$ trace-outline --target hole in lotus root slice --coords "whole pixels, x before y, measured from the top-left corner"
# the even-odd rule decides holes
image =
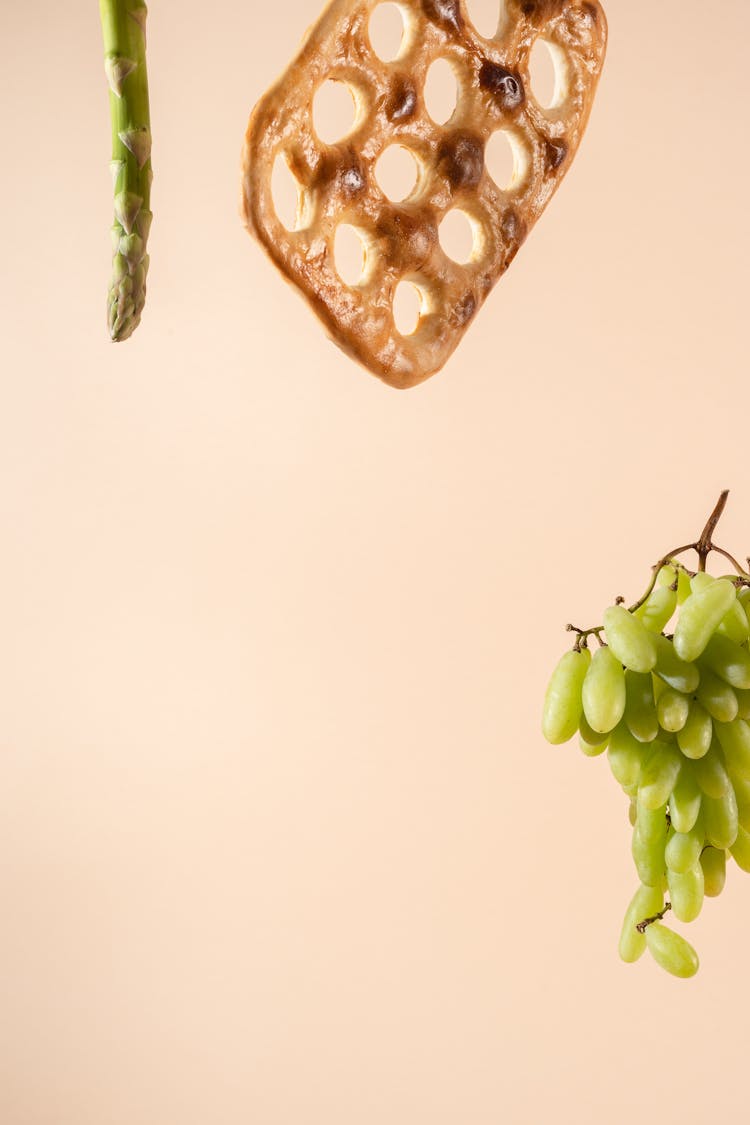
[[[421,162],[411,149],[399,144],[392,144],[384,149],[375,166],[375,175],[378,185],[387,198],[393,202],[402,202],[414,193],[420,180]]]
[[[490,176],[500,190],[506,192],[511,192],[518,189],[526,178],[530,164],[527,148],[520,135],[509,129],[501,129],[492,134],[487,143],[485,151],[485,166]]]
[[[427,74],[424,90],[424,98],[428,113],[434,122],[439,125],[447,123],[453,115],[457,106],[459,94],[458,79],[453,64],[446,58],[439,58],[431,64]]]
[[[314,96],[312,116],[314,129],[319,139],[325,144],[334,144],[350,135],[360,123],[363,117],[363,106],[360,93],[352,84],[343,79],[330,78],[319,87]]]
[[[361,284],[366,278],[371,257],[367,234],[351,224],[342,223],[337,227],[334,239],[334,260],[336,271],[343,282],[350,287],[355,287]]]
[[[501,11],[504,7],[502,0],[464,0],[469,19],[478,34],[485,38],[490,39],[496,36],[501,20]]]
[[[403,279],[398,283],[394,291],[392,305],[393,315],[396,331],[402,336],[406,337],[414,335],[419,327],[422,316],[429,310],[429,298],[427,289],[419,281],[417,277]]]
[[[301,184],[290,168],[286,154],[282,152],[275,157],[271,177],[271,197],[278,220],[290,233],[302,230],[309,225],[310,217],[309,197]]]
[[[464,265],[477,262],[483,253],[485,241],[483,226],[473,215],[459,208],[453,208],[446,214],[439,227],[439,237],[441,248],[448,258],[457,263]]]
[[[375,54],[384,62],[390,62],[395,60],[406,51],[410,37],[411,19],[409,10],[394,2],[387,2],[377,5],[370,18],[368,32],[371,46]]]
[[[562,48],[539,36],[534,43],[529,58],[529,66],[531,90],[536,101],[544,109],[554,109],[562,105],[568,94],[568,67],[565,53]]]

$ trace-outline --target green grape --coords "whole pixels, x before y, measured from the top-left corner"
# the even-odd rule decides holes
[[[660,696],[657,703],[657,715],[659,723],[663,730],[673,733],[681,731],[687,722],[690,710],[690,702],[687,696],[668,687]]]
[[[633,613],[649,632],[660,634],[671,619],[677,606],[677,592],[666,586],[657,585],[642,605]]]
[[[594,731],[588,723],[584,714],[582,713],[580,718],[579,727],[579,735],[590,745],[599,745],[603,744],[606,748],[609,739],[609,735]]]
[[[619,784],[625,788],[637,785],[641,772],[643,762],[647,752],[647,748],[633,737],[623,722],[612,733],[609,740],[608,753],[608,759],[612,773]]]
[[[647,946],[657,964],[671,974],[680,978],[691,978],[699,969],[699,960],[696,951],[683,937],[660,922],[654,922],[646,928]]]
[[[629,670],[625,672],[626,698],[625,721],[631,733],[638,741],[646,743],[651,742],[656,738],[659,729],[654,698],[652,675],[637,673]]]
[[[698,700],[713,719],[722,722],[730,722],[737,717],[738,709],[737,698],[733,688],[714,674],[708,667],[702,666],[700,672],[700,682],[696,692]]]
[[[655,742],[653,751],[649,756],[643,767],[639,781],[639,814],[641,805],[649,810],[655,810],[665,805],[675,786],[679,777],[682,765],[682,759],[678,750],[670,744]]]
[[[549,682],[544,703],[542,727],[544,736],[551,744],[560,744],[566,742],[574,736],[578,729],[583,707],[582,698],[582,690],[585,677],[592,662],[588,648],[581,651],[571,651],[566,653],[558,663]]]
[[[667,869],[682,875],[695,865],[700,858],[704,845],[705,840],[702,826],[699,819],[692,829],[687,833],[674,832],[669,838],[665,850],[665,860]]]
[[[731,761],[728,766],[739,805],[747,805],[750,809],[750,778],[742,776],[736,773]]]
[[[737,596],[737,601],[742,607],[748,621],[748,626],[749,634],[750,636],[750,587],[746,586],[742,586],[738,591]]]
[[[632,835],[632,854],[641,883],[654,887],[662,887],[665,869],[664,854],[667,840],[668,828],[666,805],[657,810],[646,810],[639,799],[637,810],[636,824]]]
[[[677,655],[673,643],[664,637],[658,636],[655,639],[657,651],[657,658],[655,670],[659,677],[674,689],[687,694],[693,693],[698,686],[700,677],[698,667],[694,664],[685,662]]]
[[[621,605],[613,605],[605,610],[603,621],[607,642],[612,652],[619,661],[629,669],[637,672],[648,673],[654,668],[656,661],[656,649],[653,637],[641,621]]]
[[[727,765],[733,775],[750,781],[750,725],[744,720],[738,718],[729,723],[722,723],[718,722],[714,724],[717,737],[726,757]]]
[[[609,647],[602,647],[595,653],[584,679],[582,693],[584,715],[594,731],[605,734],[613,730],[623,717],[626,699],[624,671],[621,663],[613,653]]]
[[[726,881],[726,852],[708,845],[703,851],[700,858],[700,862],[704,873],[704,892],[707,897],[717,897],[723,889]]]
[[[675,584],[677,577],[677,571],[675,567],[672,563],[667,563],[661,567],[657,575],[655,585],[656,588],[667,587]]]
[[[690,577],[690,589],[691,593],[695,593],[704,589],[712,585],[716,582],[716,578],[708,573],[700,571]]]
[[[631,796],[630,797],[628,813],[629,820],[631,827],[635,827],[637,816],[637,803],[635,795]]]
[[[642,839],[645,843],[662,844],[662,853],[660,858],[662,862],[662,875],[664,870],[663,857],[663,852],[666,845],[668,833],[670,825],[667,804],[655,809],[650,809],[643,805],[639,792],[637,803],[637,823]],[[656,885],[652,883],[648,885]]]
[[[740,824],[745,828],[750,830],[750,779],[737,776],[730,771],[730,776],[732,776],[732,781],[738,808],[738,819]]]
[[[685,756],[692,759],[696,759],[705,755],[710,747],[713,735],[713,724],[711,718],[702,706],[697,700],[693,700],[690,705],[690,710],[687,721],[681,731],[677,732],[677,739],[680,749]]]
[[[739,599],[739,590],[736,600],[717,628],[717,633],[726,637],[739,644],[746,642],[750,633],[747,615],[743,604]]]
[[[738,829],[737,837],[729,849],[731,854],[735,861],[742,870],[746,872],[750,872],[750,833],[740,825]]]
[[[733,687],[745,690],[750,689],[750,652],[726,636],[716,633],[709,641],[703,654],[701,662],[708,666],[716,675]]]
[[[714,740],[707,754],[693,763],[693,773],[701,789],[706,796],[715,799],[721,798],[733,787],[725,763],[724,756],[718,741]]]
[[[750,691],[735,689],[735,695],[737,699],[738,707],[738,717],[746,721],[750,719]]]
[[[583,714],[581,714],[579,725],[579,747],[584,754],[589,757],[595,757],[601,755],[607,748],[610,736],[601,734],[592,730]]]
[[[729,579],[717,579],[706,585],[693,590],[681,608],[674,635],[674,648],[680,658],[688,662],[695,660],[704,650],[711,636],[730,609],[736,598],[736,589]]]
[[[619,944],[619,954],[623,961],[631,963],[639,959],[647,947],[645,935],[637,930],[637,924],[662,912],[664,901],[663,891],[659,888],[641,885],[631,900],[624,917]]]
[[[734,788],[730,787],[728,791],[720,799],[713,799],[704,795],[702,802],[702,817],[706,841],[717,849],[725,850],[731,847],[737,836],[739,824],[738,807]]]
[[[667,880],[670,899],[675,916],[681,921],[686,922],[694,921],[699,915],[703,904],[704,894],[704,881],[703,868],[697,859],[695,864],[684,873],[680,873],[667,869]]]
[[[579,732],[579,748],[585,756],[592,758],[602,755],[607,748],[608,744],[608,737],[606,736],[602,739],[602,735],[595,735],[595,732],[590,732],[596,736],[597,741],[593,742],[589,742],[582,732]]]
[[[645,841],[636,821],[631,840],[631,850],[638,876],[645,885],[660,886],[663,879],[665,867],[663,856],[663,844],[660,855],[658,846],[652,841]]]
[[[699,818],[702,802],[702,794],[692,770],[686,764],[682,768],[679,779],[669,800],[669,808],[672,825],[676,832],[685,834],[691,832]]]
[[[680,569],[678,573],[678,586],[677,595],[678,605],[682,606],[689,596],[691,592],[690,576],[684,569]]]

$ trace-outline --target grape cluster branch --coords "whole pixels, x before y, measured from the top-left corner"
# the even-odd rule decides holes
[[[667,552],[654,566],[646,592],[632,607],[620,596],[603,611],[602,624],[585,630],[569,624],[576,643],[559,660],[548,683],[542,715],[542,734],[555,747],[577,736],[580,750],[590,759],[605,754],[612,774],[629,801],[628,819],[632,828],[631,853],[640,883],[624,914],[618,949],[621,960],[632,964],[648,951],[658,965],[676,977],[688,979],[698,971],[700,958],[690,942],[664,921],[667,911],[683,924],[697,920],[706,898],[718,897],[725,885],[729,860],[750,873],[750,573],[713,540],[729,495],[723,491],[696,541]],[[722,575],[707,574],[707,560],[714,551],[733,565],[712,564]],[[588,651],[591,636],[599,641],[595,652]],[[698,562],[680,561],[690,551]]]

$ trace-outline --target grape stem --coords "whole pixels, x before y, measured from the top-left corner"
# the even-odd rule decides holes
[[[636,929],[639,933],[644,934],[646,929],[651,925],[656,922],[663,920],[667,912],[672,909],[670,902],[666,902],[662,911],[654,915],[647,918],[636,924]]]
[[[723,490],[698,540],[667,552],[652,568],[652,578],[643,595],[627,609],[630,613],[634,613],[643,606],[653,592],[660,572],[664,566],[671,566],[677,571],[681,571],[692,577],[696,574],[682,563],[676,561],[677,557],[693,550],[698,556],[698,572],[705,572],[707,558],[711,552],[715,552],[729,561],[737,572],[736,585],[750,586],[750,574],[730,553],[713,543],[713,534],[726,506],[730,490]],[[577,633],[574,652],[587,647],[588,638],[594,635],[601,646],[607,643],[602,640],[603,625],[583,630],[569,623],[565,630]],[[617,597],[616,604],[624,604],[625,599]],[[747,561],[750,568],[750,557]]]
[[[728,500],[729,490],[724,490],[721,494],[717,503],[707,522],[695,548],[699,556],[699,571],[705,571],[706,559],[713,548],[712,539],[713,533],[724,511]],[[717,549],[723,554],[722,549]]]
[[[580,651],[582,647],[587,647],[587,638],[594,635],[600,646],[605,647],[607,643],[602,639],[603,626],[594,627],[589,629],[582,629],[570,623],[566,624],[566,631],[577,633],[577,638],[574,647],[574,651]]]

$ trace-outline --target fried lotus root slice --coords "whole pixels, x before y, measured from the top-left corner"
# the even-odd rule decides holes
[[[243,147],[243,220],[287,278],[301,290],[336,342],[346,352],[394,388],[415,386],[442,368],[499,277],[504,273],[570,166],[586,126],[605,55],[607,31],[603,10],[595,0],[505,0],[498,34],[489,40],[475,32],[462,0],[397,0],[405,28],[396,60],[384,63],[374,50],[370,36],[371,16],[382,0],[333,0],[307,35],[299,55],[253,110]],[[354,123],[346,135],[326,144],[316,133],[313,108],[317,92],[331,80],[352,94]],[[416,162],[416,184],[405,200],[393,202],[378,185],[378,160],[393,145],[407,149]],[[446,124],[440,126],[428,115],[424,85],[432,62],[446,59],[457,79],[457,106]],[[364,270],[357,282],[347,284],[337,271],[334,243],[340,225],[353,227],[364,244]],[[464,212],[473,233],[473,248],[467,262],[456,263],[442,250],[439,231],[442,222],[453,209]],[[547,44],[556,69],[555,92],[547,108],[535,98],[530,77],[530,52],[539,38]],[[285,162],[298,190],[297,220],[284,226],[274,206],[272,179],[277,162]],[[501,130],[513,149],[515,167],[509,184],[496,184],[484,161],[488,141]],[[399,332],[394,317],[394,294],[402,282],[412,283],[420,297],[420,316],[413,332]]]

